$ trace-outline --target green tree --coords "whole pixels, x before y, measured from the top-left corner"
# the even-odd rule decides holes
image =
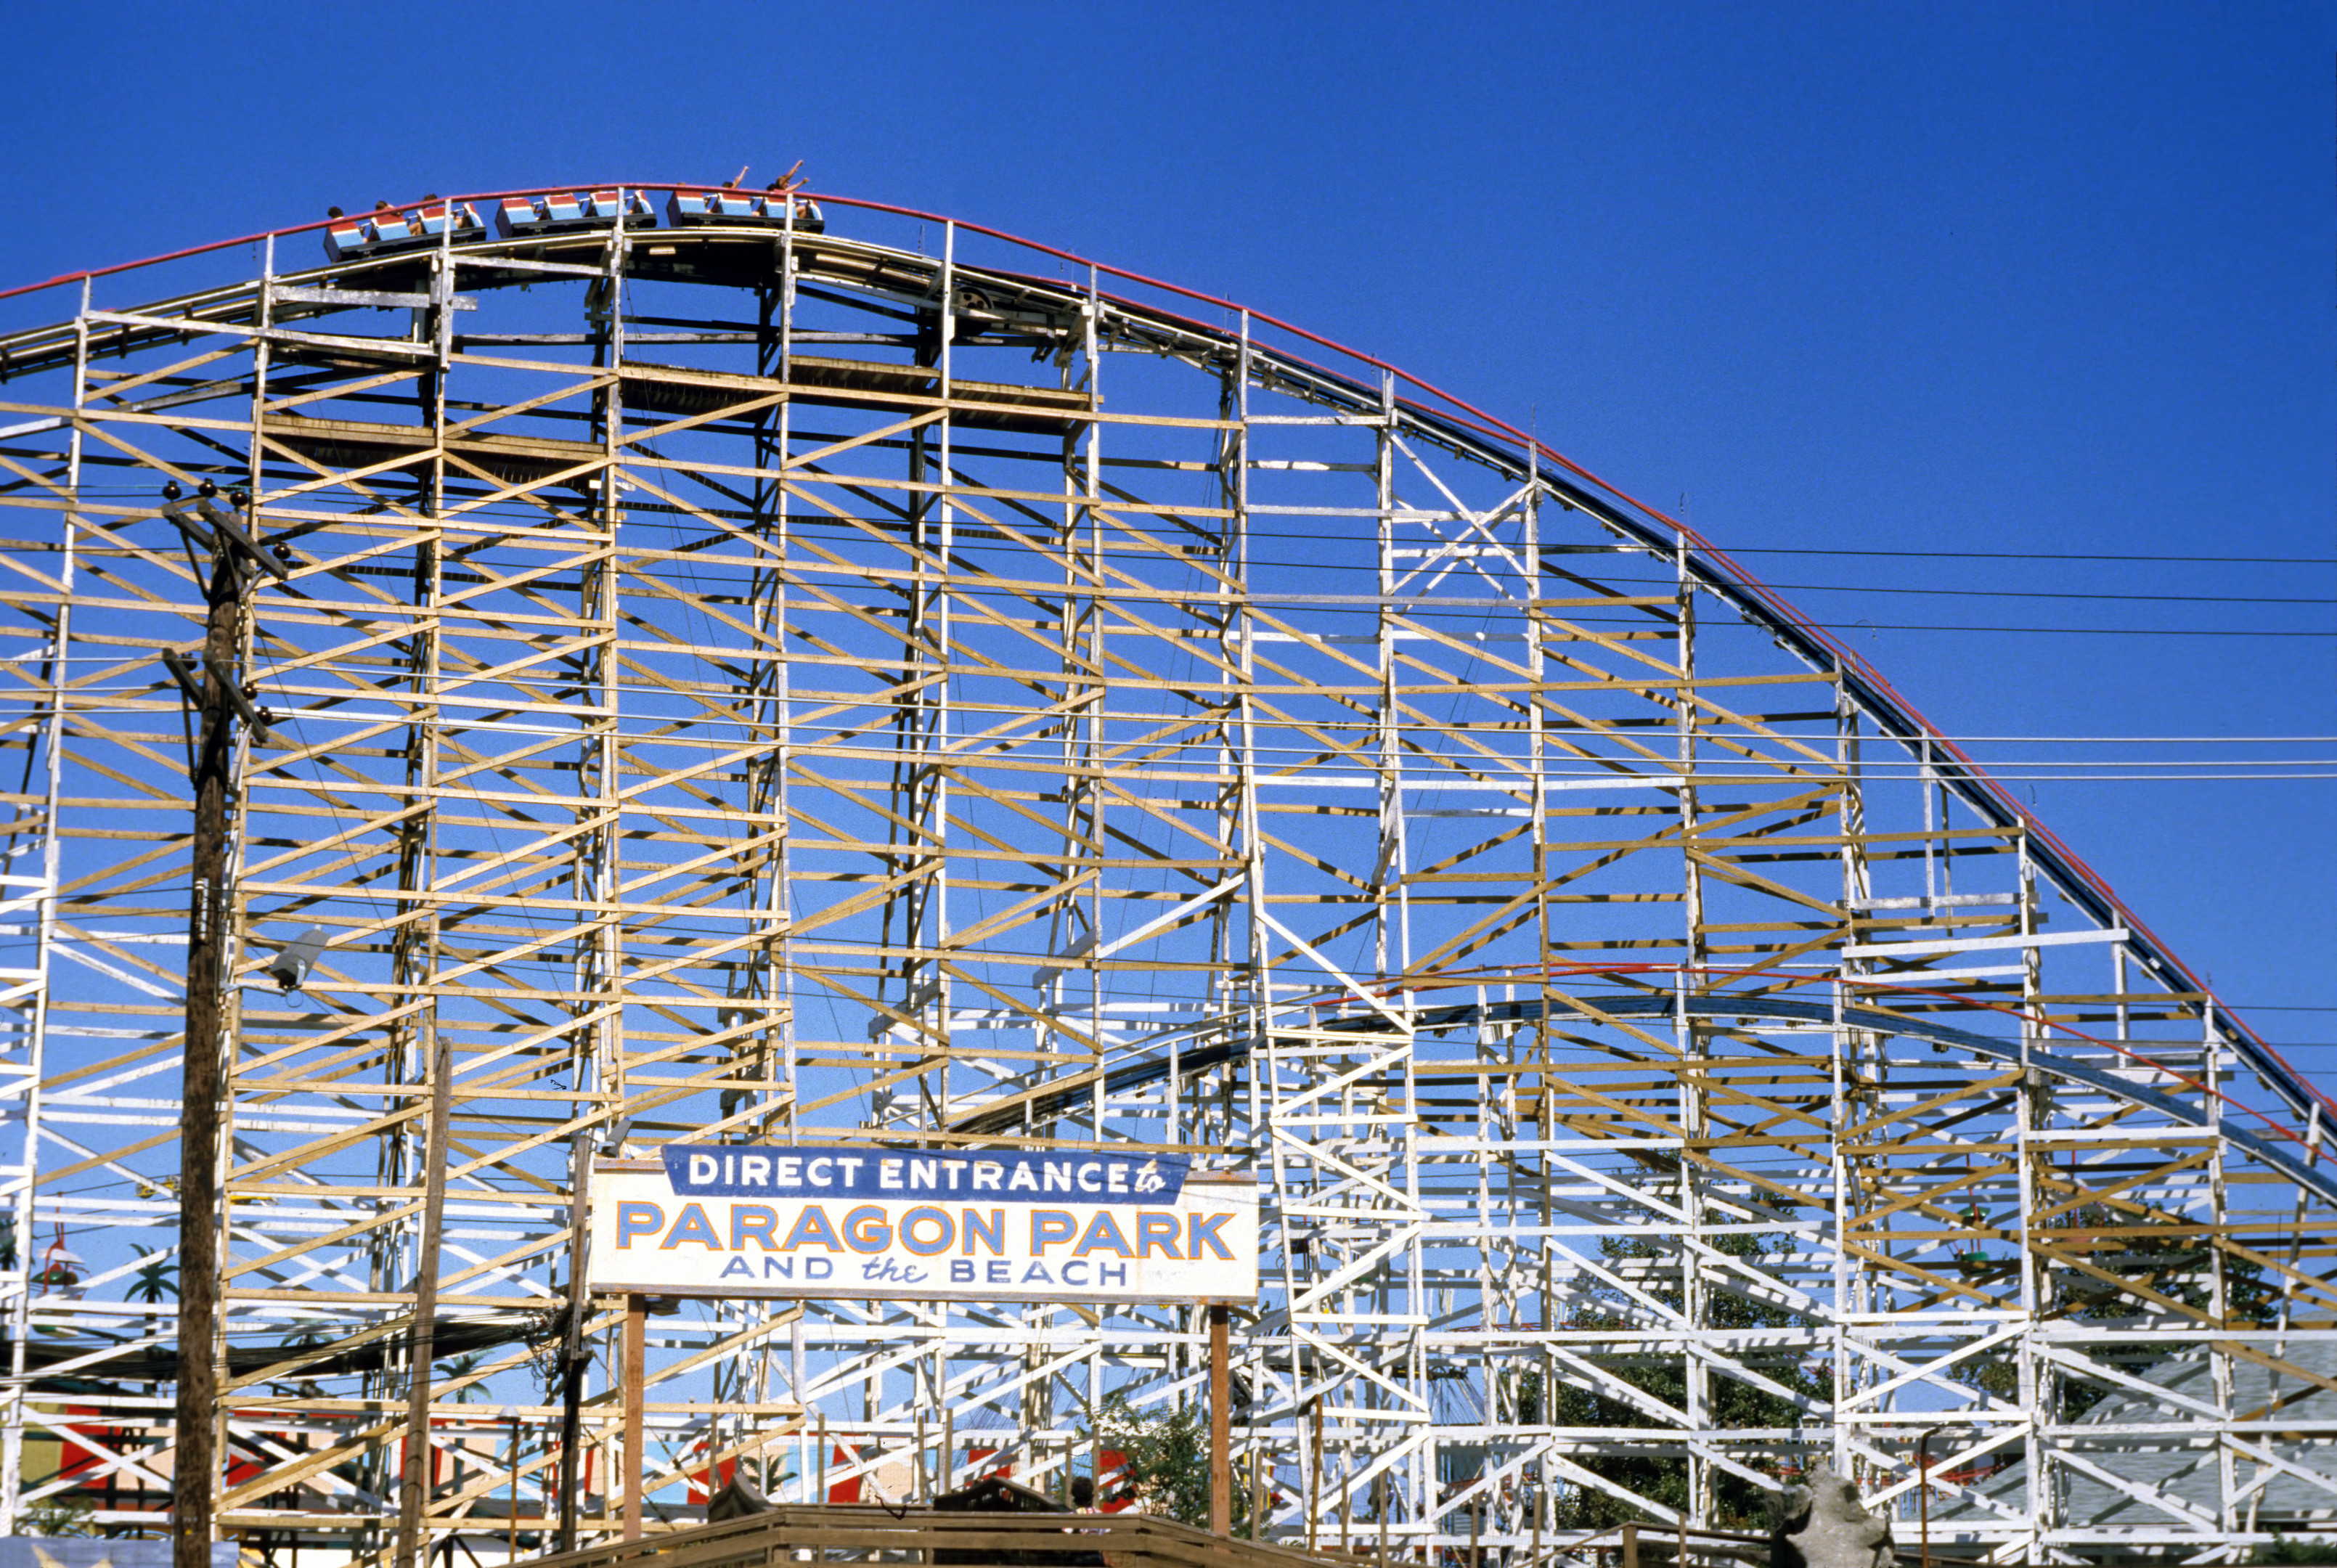
[[[1145,1512],[1206,1530],[1210,1523],[1209,1439],[1208,1412],[1200,1402],[1150,1411],[1135,1409],[1121,1391],[1108,1395],[1094,1419],[1094,1444],[1124,1455],[1127,1487]],[[1248,1499],[1237,1485],[1231,1508],[1235,1536],[1249,1536]]]
[[[2213,1296],[2212,1259],[2208,1248],[2191,1238],[2101,1234],[2138,1228],[2139,1218],[2106,1203],[2087,1202],[2047,1221],[2057,1251],[2088,1251],[2092,1266],[2201,1313],[2209,1310]],[[2089,1272],[2055,1265],[2055,1314],[2089,1321],[2113,1320],[2156,1310],[2148,1299]],[[2277,1313],[2277,1295],[2265,1282],[2262,1264],[2227,1256],[2223,1261],[2227,1313],[2232,1326],[2247,1327],[2269,1324]],[[1952,1374],[1957,1380],[2005,1401],[2019,1401],[2018,1365],[2010,1351],[2000,1351],[1960,1361]],[[2058,1421],[2076,1422],[2113,1393],[2111,1388],[2066,1375],[2058,1379]],[[2121,1366],[2138,1376],[2173,1352],[2155,1351],[2137,1357],[2130,1351],[2120,1354]]]
[[[445,1368],[445,1378],[450,1381],[468,1377],[476,1370],[483,1358],[482,1354],[474,1353],[455,1359],[448,1362]],[[487,1392],[483,1383],[470,1382],[456,1388],[450,1397],[455,1403],[465,1403],[484,1398]]]
[[[2332,1555],[2331,1548],[2312,1543],[2293,1540],[2275,1533],[2273,1544],[2256,1549],[2248,1559],[2249,1563],[2275,1568],[2279,1565],[2327,1563]]]
[[[175,1299],[178,1291],[174,1278],[176,1267],[142,1245],[136,1249],[142,1261],[128,1291],[131,1300],[150,1304],[160,1304],[166,1297]]]
[[[24,1534],[46,1537],[88,1537],[100,1534],[93,1520],[96,1505],[89,1500],[56,1495],[28,1506],[22,1516],[20,1527]]]
[[[1574,1458],[1584,1468],[1664,1506],[1685,1511],[1689,1502],[1685,1460],[1654,1454],[1584,1455]],[[1803,1424],[1803,1412],[1792,1400],[1732,1378],[1716,1368],[1706,1378],[1708,1425],[1718,1427],[1794,1427]],[[1632,1402],[1559,1381],[1550,1391],[1548,1423],[1561,1427],[1655,1427],[1657,1420]],[[1613,1377],[1677,1408],[1686,1402],[1686,1376],[1679,1355],[1592,1352],[1590,1357]],[[1814,1322],[1804,1315],[1724,1290],[1712,1290],[1706,1298],[1706,1327],[1723,1329],[1814,1329]],[[1784,1388],[1821,1402],[1830,1398],[1830,1371],[1788,1348],[1767,1352],[1739,1352],[1735,1359]],[[1556,1516],[1559,1529],[1589,1531],[1651,1517],[1617,1496],[1594,1487],[1578,1485],[1557,1501]],[[1767,1493],[1749,1479],[1722,1471],[1714,1476],[1716,1523],[1725,1528],[1765,1528]],[[1712,1239],[1714,1250],[1755,1262],[1790,1245],[1790,1238],[1735,1233]],[[1601,1251],[1610,1261],[1677,1257],[1674,1244],[1660,1239],[1608,1237]],[[1566,1326],[1585,1330],[1624,1330],[1648,1327],[1624,1315],[1618,1292],[1602,1292],[1614,1305],[1577,1313]],[[1520,1421],[1534,1422],[1544,1401],[1540,1379],[1521,1378],[1513,1392]],[[1676,1284],[1647,1292],[1674,1308],[1683,1300]]]

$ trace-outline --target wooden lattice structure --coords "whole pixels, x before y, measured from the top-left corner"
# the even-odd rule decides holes
[[[536,200],[507,236],[458,221],[406,242],[349,224],[325,266],[312,229],[53,285],[0,299],[0,870],[8,1371],[2,1527],[73,1499],[108,1525],[155,1527],[166,1501],[188,829],[181,698],[156,652],[191,645],[203,602],[160,487],[239,489],[290,574],[252,590],[241,674],[275,721],[237,760],[234,1030],[222,1176],[224,1531],[388,1553],[418,1290],[435,1294],[433,1534],[535,1535],[552,1502],[562,1340],[606,1348],[608,1306],[573,1302],[577,1172],[669,1139],[1154,1143],[1257,1174],[1267,1190],[1267,1297],[1237,1329],[1236,1457],[1286,1543],[1379,1531],[1412,1556],[1478,1539],[1513,1564],[1620,1517],[1729,1530],[1749,1496],[1822,1455],[1912,1518],[1916,1437],[1928,1429],[1935,1539],[2005,1561],[2234,1560],[2285,1532],[2337,1540],[2327,1103],[2236,1023],[2081,863],[1855,658],[1697,536],[1462,403],[1273,320],[963,225],[828,197],[685,226],[619,191]],[[625,1456],[605,1359],[585,1374],[583,1530],[605,1532],[606,1466],[641,1461],[670,1519],[688,1519],[710,1460],[740,1454],[778,1495],[890,1475],[915,1492],[1003,1463],[1043,1488],[1090,1456],[1088,1408],[1114,1389],[1155,1408],[1198,1396],[1202,1329],[1183,1310],[736,1302],[654,1320],[643,1456]],[[330,942],[296,993],[264,972],[309,927]],[[440,1149],[423,1136],[442,1044],[451,1117]]]

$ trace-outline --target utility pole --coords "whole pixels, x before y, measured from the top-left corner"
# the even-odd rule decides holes
[[[200,521],[181,506],[180,486],[165,485],[162,515],[179,528],[199,580],[206,580],[208,612],[199,666],[173,648],[161,656],[194,716],[187,739],[194,814],[185,1014],[180,1204],[179,1339],[172,1521],[173,1568],[209,1568],[216,1520],[219,1160],[220,1113],[227,1047],[222,1023],[230,966],[227,871],[235,725],[240,720],[262,742],[268,737],[267,724],[235,675],[245,598],[259,570],[288,579],[283,564],[260,548],[241,520],[215,503],[216,488],[206,481],[196,502]],[[237,512],[249,506],[249,496],[238,491],[229,497]]]
[[[570,1225],[569,1300],[562,1326],[560,1356],[562,1406],[558,1483],[560,1496],[556,1551],[565,1554],[577,1547],[579,1501],[582,1479],[581,1463],[582,1432],[581,1414],[584,1377],[591,1356],[584,1337],[589,1305],[582,1264],[586,1236],[586,1194],[591,1156],[586,1140],[581,1135],[572,1144]]]

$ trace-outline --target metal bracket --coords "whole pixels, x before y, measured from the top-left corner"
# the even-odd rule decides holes
[[[165,648],[159,652],[161,660],[181,691],[183,698],[181,715],[188,774],[191,784],[195,772],[195,755],[191,713],[202,710],[203,703],[200,690],[193,677],[193,671],[178,650]]]
[[[282,581],[289,582],[289,574],[286,568],[251,537],[229,511],[213,504],[208,497],[202,497],[197,503],[204,517],[222,538],[232,543],[262,569]]]

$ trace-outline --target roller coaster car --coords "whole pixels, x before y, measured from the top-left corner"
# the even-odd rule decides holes
[[[776,193],[757,193],[724,189],[707,190],[676,190],[670,194],[666,209],[668,225],[672,228],[706,227],[774,229],[786,227],[788,200],[794,201],[794,228],[797,232],[818,233],[825,231],[825,219],[815,202]]]
[[[335,262],[362,258],[437,243],[452,226],[454,239],[458,241],[484,238],[484,227],[475,209],[465,202],[454,205],[451,221],[445,204],[407,211],[387,209],[360,217],[335,219],[327,229],[324,243],[329,259]]]
[[[504,199],[496,212],[496,231],[501,238],[513,239],[592,231],[613,228],[621,210],[628,222],[635,228],[653,228],[657,224],[654,210],[638,190],[621,195],[616,190],[600,190],[585,194],[556,193],[539,198],[514,197]]]

